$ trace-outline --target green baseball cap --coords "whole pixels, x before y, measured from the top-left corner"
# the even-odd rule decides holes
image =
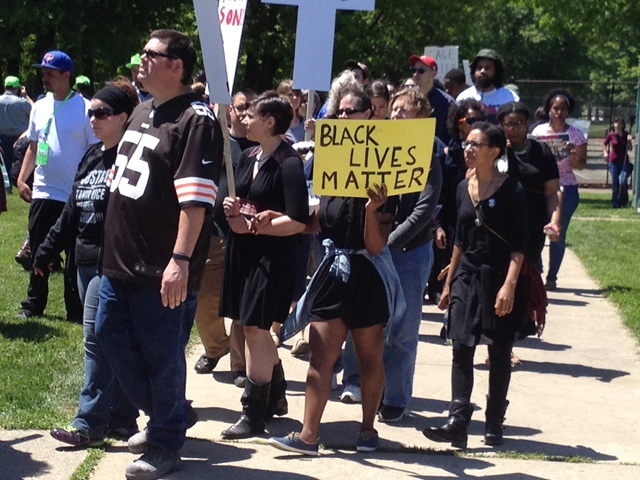
[[[130,62],[126,64],[126,67],[130,69],[134,66],[138,66],[141,65],[141,58],[140,54],[137,53],[132,56],[131,57]]]
[[[13,88],[17,88],[21,86],[19,78],[15,76],[7,76],[5,79],[4,86],[7,87]]]
[[[72,88],[76,89],[78,85],[90,85],[91,83],[90,79],[86,76],[82,75],[76,77],[74,87]]]

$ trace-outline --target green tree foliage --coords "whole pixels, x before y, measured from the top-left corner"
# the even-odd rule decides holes
[[[192,34],[196,31],[192,0],[108,0],[29,0],[3,0],[2,10],[0,14],[0,68],[2,75],[17,74],[33,94],[41,92],[39,73],[31,67],[31,63],[38,63],[47,51],[57,49],[67,52],[74,60],[74,75],[85,74],[95,82],[101,83],[118,73],[129,74],[124,66],[132,54],[140,50],[149,32],[155,28],[169,26]]]
[[[347,59],[356,59],[367,64],[374,77],[385,77],[397,82],[408,76],[407,59],[410,54],[419,53],[428,45],[459,45],[461,58],[471,59],[480,48],[492,47],[499,52],[507,67],[507,82],[519,79],[544,79],[610,81],[635,81],[640,71],[638,60],[640,53],[640,3],[636,0],[583,0],[579,2],[557,2],[553,0],[447,0],[377,0],[375,12],[338,11],[337,18],[333,73],[338,74]],[[37,72],[29,66],[50,49],[59,48],[68,52],[74,60],[77,74],[84,74],[96,81],[103,81],[118,73],[128,73],[124,67],[131,54],[139,50],[149,32],[158,27],[177,28],[191,35],[198,43],[192,0],[30,0],[4,0],[0,20],[0,67],[3,75],[18,73],[29,86],[39,86]],[[293,6],[264,4],[259,0],[249,0],[236,82],[237,88],[251,87],[258,91],[273,87],[282,79],[292,76],[295,45],[297,8]],[[632,97],[636,94],[632,88],[618,95]]]

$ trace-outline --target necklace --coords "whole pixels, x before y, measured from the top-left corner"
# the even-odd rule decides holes
[[[490,197],[494,193],[492,189],[498,176],[497,174],[494,174],[484,189],[484,192],[482,192],[482,187],[481,183],[477,180],[477,175],[474,175],[469,179],[474,181],[473,185],[478,189],[477,196],[473,192],[474,188],[470,190],[472,202],[474,203],[474,206],[481,201],[486,199]]]
[[[499,175],[494,174],[484,190],[484,196],[481,191],[481,187],[480,183],[477,178],[477,175],[473,175],[469,180],[469,193],[472,204],[475,210],[476,215],[476,219],[473,221],[478,228],[482,225],[482,221],[479,210],[480,210],[480,202],[490,197],[494,192],[492,188],[496,179]],[[474,194],[473,189],[472,179],[476,181],[474,183],[478,190],[477,198]]]

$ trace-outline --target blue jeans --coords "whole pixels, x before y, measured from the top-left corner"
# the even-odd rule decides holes
[[[564,186],[564,190],[562,202],[561,227],[561,233],[557,242],[550,242],[549,261],[549,268],[546,279],[548,283],[550,281],[556,282],[558,273],[563,259],[566,247],[566,236],[571,217],[577,208],[579,201],[578,185],[570,185]]]
[[[385,369],[385,388],[383,400],[384,405],[400,407],[408,407],[412,396],[417,349],[419,337],[419,329],[422,318],[422,308],[425,288],[433,262],[433,255],[432,240],[426,244],[411,251],[391,250],[392,258],[400,279],[406,303],[405,315],[397,322],[389,322],[386,328],[385,343],[383,358]]]
[[[185,348],[194,319],[197,303],[197,291],[188,291],[186,301],[174,309],[162,306],[159,288],[144,286],[111,278],[105,275],[99,290],[100,302],[96,319],[96,334],[107,355],[110,363],[127,396],[136,407],[144,411],[150,418],[147,425],[149,442],[169,450],[178,450],[184,445],[187,423],[186,414],[189,406],[185,398],[186,376]]]
[[[612,206],[615,208],[626,207],[628,200],[628,186],[627,182],[628,178],[628,170],[624,163],[619,163],[609,162],[608,165],[612,183]]]
[[[84,358],[85,383],[80,393],[78,409],[76,416],[72,422],[72,426],[87,433],[90,437],[101,438],[105,433],[105,429],[108,425],[113,428],[133,426],[139,414],[138,409],[134,407],[124,394],[117,380],[103,350],[96,337],[95,330],[95,319],[99,301],[98,293],[101,281],[96,267],[78,266],[78,286],[84,306],[83,320],[85,353]]]
[[[407,407],[411,401],[420,323],[422,319],[422,308],[425,288],[433,261],[432,240],[426,244],[411,251],[391,250],[392,259],[399,276],[406,302],[406,309],[402,318],[396,322],[390,321],[385,328],[385,342],[383,356],[386,377],[383,403],[390,406]],[[348,336],[344,354],[344,371],[343,384],[359,385],[358,365],[353,346],[352,340]]]

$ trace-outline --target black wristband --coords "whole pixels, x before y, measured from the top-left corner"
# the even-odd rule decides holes
[[[191,258],[189,256],[179,253],[175,253],[175,251],[172,255],[172,258],[176,260],[181,260],[189,262]]]

